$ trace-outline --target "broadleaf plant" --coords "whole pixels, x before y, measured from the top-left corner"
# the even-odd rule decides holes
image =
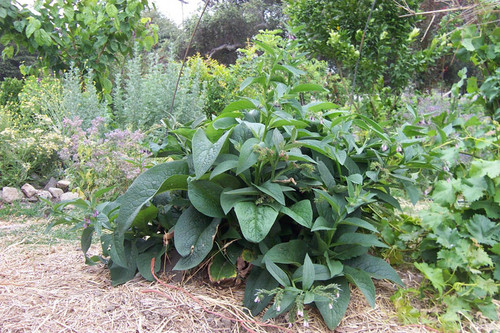
[[[370,119],[340,109],[335,104],[312,101],[311,95],[321,88],[302,79],[305,55],[297,51],[296,40],[281,40],[274,35],[257,35],[257,48],[263,53],[256,58],[257,75],[242,82],[242,92],[250,95],[230,104],[218,115],[204,122],[170,131],[164,142],[178,141],[181,149],[172,156],[177,160],[155,166],[138,177],[127,192],[110,205],[120,210],[110,212],[111,233],[103,234],[101,238],[115,285],[132,277],[138,267],[141,274],[147,246],[149,259],[175,248],[181,257],[175,268],[180,270],[191,269],[208,260],[211,280],[234,276],[235,259],[252,263],[252,269],[246,278],[245,305],[255,316],[272,302],[264,318],[270,318],[288,312],[292,321],[298,317],[307,325],[309,307],[317,307],[329,328],[334,329],[343,317],[350,299],[349,283],[357,285],[367,297],[368,303],[374,306],[375,290],[371,278],[386,279],[402,285],[397,273],[381,259],[373,256],[375,248],[388,247],[379,239],[377,224],[372,217],[374,206],[383,206],[390,210],[400,205],[390,192],[392,187],[402,187],[401,177],[406,177],[405,185],[412,183],[407,174],[411,157],[404,159],[393,138]],[[163,241],[174,232],[174,242]]]

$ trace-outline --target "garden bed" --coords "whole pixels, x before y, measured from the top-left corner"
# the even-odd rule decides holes
[[[170,289],[158,283],[151,283],[138,277],[118,287],[112,287],[108,270],[100,266],[88,266],[84,264],[83,255],[74,234],[60,234],[56,228],[51,234],[43,234],[47,220],[21,217],[5,217],[0,223],[0,316],[1,332],[24,332],[28,331],[63,332],[246,332],[245,328],[234,321],[243,321],[248,328],[255,332],[275,332],[288,330],[286,318],[280,317],[268,323],[282,328],[265,327],[246,315],[241,306],[244,291],[243,287],[218,287],[208,284],[201,277],[186,278],[181,290]],[[345,317],[335,332],[431,332],[436,330],[422,325],[402,325],[398,322],[396,312],[390,298],[397,289],[394,284],[383,281],[376,281],[377,292],[376,307],[372,309],[358,289],[352,289],[353,296]],[[309,328],[304,328],[299,322],[288,329],[292,332],[323,332],[327,330],[318,314],[313,313]],[[417,288],[421,278],[412,271],[400,272],[406,285]],[[481,331],[493,331],[495,327],[481,327],[476,322],[476,328]],[[161,282],[168,282],[167,276],[160,275]],[[226,318],[207,312],[207,310],[220,314]]]

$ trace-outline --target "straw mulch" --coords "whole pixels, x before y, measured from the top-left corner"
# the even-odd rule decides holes
[[[324,332],[328,331],[316,313],[312,313],[310,326],[305,329],[300,321],[289,327],[286,318],[279,318],[264,325],[254,318],[249,317],[242,309],[243,287],[223,288],[210,285],[195,277],[182,285],[172,283],[177,290],[158,283],[151,283],[137,277],[126,284],[116,287],[111,286],[108,271],[102,266],[86,266],[77,241],[58,241],[53,244],[44,244],[39,240],[50,237],[43,234],[26,236],[23,232],[30,223],[9,223],[0,219],[0,332],[204,332]],[[397,322],[392,304],[389,298],[396,290],[395,286],[387,282],[378,282],[377,304],[374,309],[370,308],[361,293],[355,290],[346,316],[335,332],[425,332],[433,330],[420,325],[402,326]],[[160,276],[161,282],[168,283],[168,277]],[[31,223],[44,223],[39,220]]]

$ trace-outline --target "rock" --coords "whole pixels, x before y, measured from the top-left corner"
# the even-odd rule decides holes
[[[52,195],[49,191],[45,190],[38,190],[36,194],[37,197],[40,198],[48,200],[52,199]]]
[[[61,189],[65,192],[67,192],[70,184],[70,181],[66,180],[60,180],[56,183],[56,187]]]
[[[20,201],[23,197],[22,193],[16,188],[10,187],[4,187],[2,190],[2,201],[9,204],[15,201]]]
[[[27,198],[31,198],[32,197],[37,193],[37,189],[36,189],[31,185],[27,183],[21,187],[21,190]]]
[[[78,193],[68,192],[61,194],[60,198],[60,201],[66,201],[75,199],[79,198]]]
[[[37,202],[39,201],[38,197],[35,195],[31,197],[27,197],[26,200],[29,202],[33,202],[31,203]]]
[[[47,190],[52,194],[52,195],[55,199],[59,199],[64,192],[61,188],[58,188],[52,187]]]
[[[57,181],[54,177],[51,177],[47,184],[45,186],[43,190],[47,191],[48,189],[52,187],[56,187]]]

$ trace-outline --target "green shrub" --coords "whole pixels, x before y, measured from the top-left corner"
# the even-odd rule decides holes
[[[272,303],[263,318],[268,319],[289,311],[292,322],[297,314],[307,327],[309,307],[317,307],[330,329],[335,328],[343,317],[350,299],[350,283],[360,288],[371,306],[375,305],[375,287],[371,278],[387,279],[402,285],[400,278],[384,260],[373,255],[371,248],[387,248],[386,244],[380,241],[377,226],[372,217],[374,207],[399,208],[398,201],[390,194],[393,187],[413,188],[412,180],[408,176],[408,167],[419,155],[406,156],[415,142],[401,142],[385,133],[378,124],[366,117],[341,110],[333,103],[312,101],[311,95],[325,92],[321,85],[303,81],[302,60],[295,41],[289,40],[282,48],[256,40],[258,51],[264,53],[256,59],[256,76],[245,79],[240,89],[250,96],[229,104],[218,117],[195,126],[172,129],[167,140],[173,160],[154,166],[139,176],[125,193],[114,202],[102,204],[89,220],[79,221],[62,219],[58,223],[78,223],[85,226],[82,239],[86,253],[94,232],[102,244],[102,257],[86,258],[89,262],[102,260],[108,264],[113,284],[121,284],[134,277],[137,271],[145,278],[152,280],[151,261],[156,258],[155,272],[160,269],[160,257],[173,246],[181,256],[174,270],[188,270],[210,260],[209,275],[214,282],[239,275],[236,260],[251,262],[254,266],[247,280],[244,304],[255,315]],[[164,235],[175,230],[173,243],[163,244]]]
[[[15,78],[5,78],[5,80],[1,82],[0,87],[0,105],[5,105],[9,102],[14,103],[20,102],[18,96],[21,91],[23,87],[23,81]]]
[[[0,132],[0,187],[7,186],[21,186],[27,181],[36,181],[36,183],[42,183],[51,177],[59,173],[61,164],[57,154],[62,144],[63,139],[60,134],[49,131],[45,131],[39,128],[25,129],[6,128]]]
[[[159,62],[158,58],[152,54],[147,54],[144,60],[141,54],[137,54],[125,64],[125,74],[117,74],[113,93],[114,113],[116,122],[120,127],[147,130],[154,125],[160,124],[162,120],[184,123],[191,121],[202,115],[206,97],[205,86],[201,81],[200,74],[190,67],[184,68],[176,96],[172,113],[170,109],[177,79],[180,69],[180,64],[174,61],[170,61],[165,64]],[[147,64],[145,69],[142,64],[143,59]]]

